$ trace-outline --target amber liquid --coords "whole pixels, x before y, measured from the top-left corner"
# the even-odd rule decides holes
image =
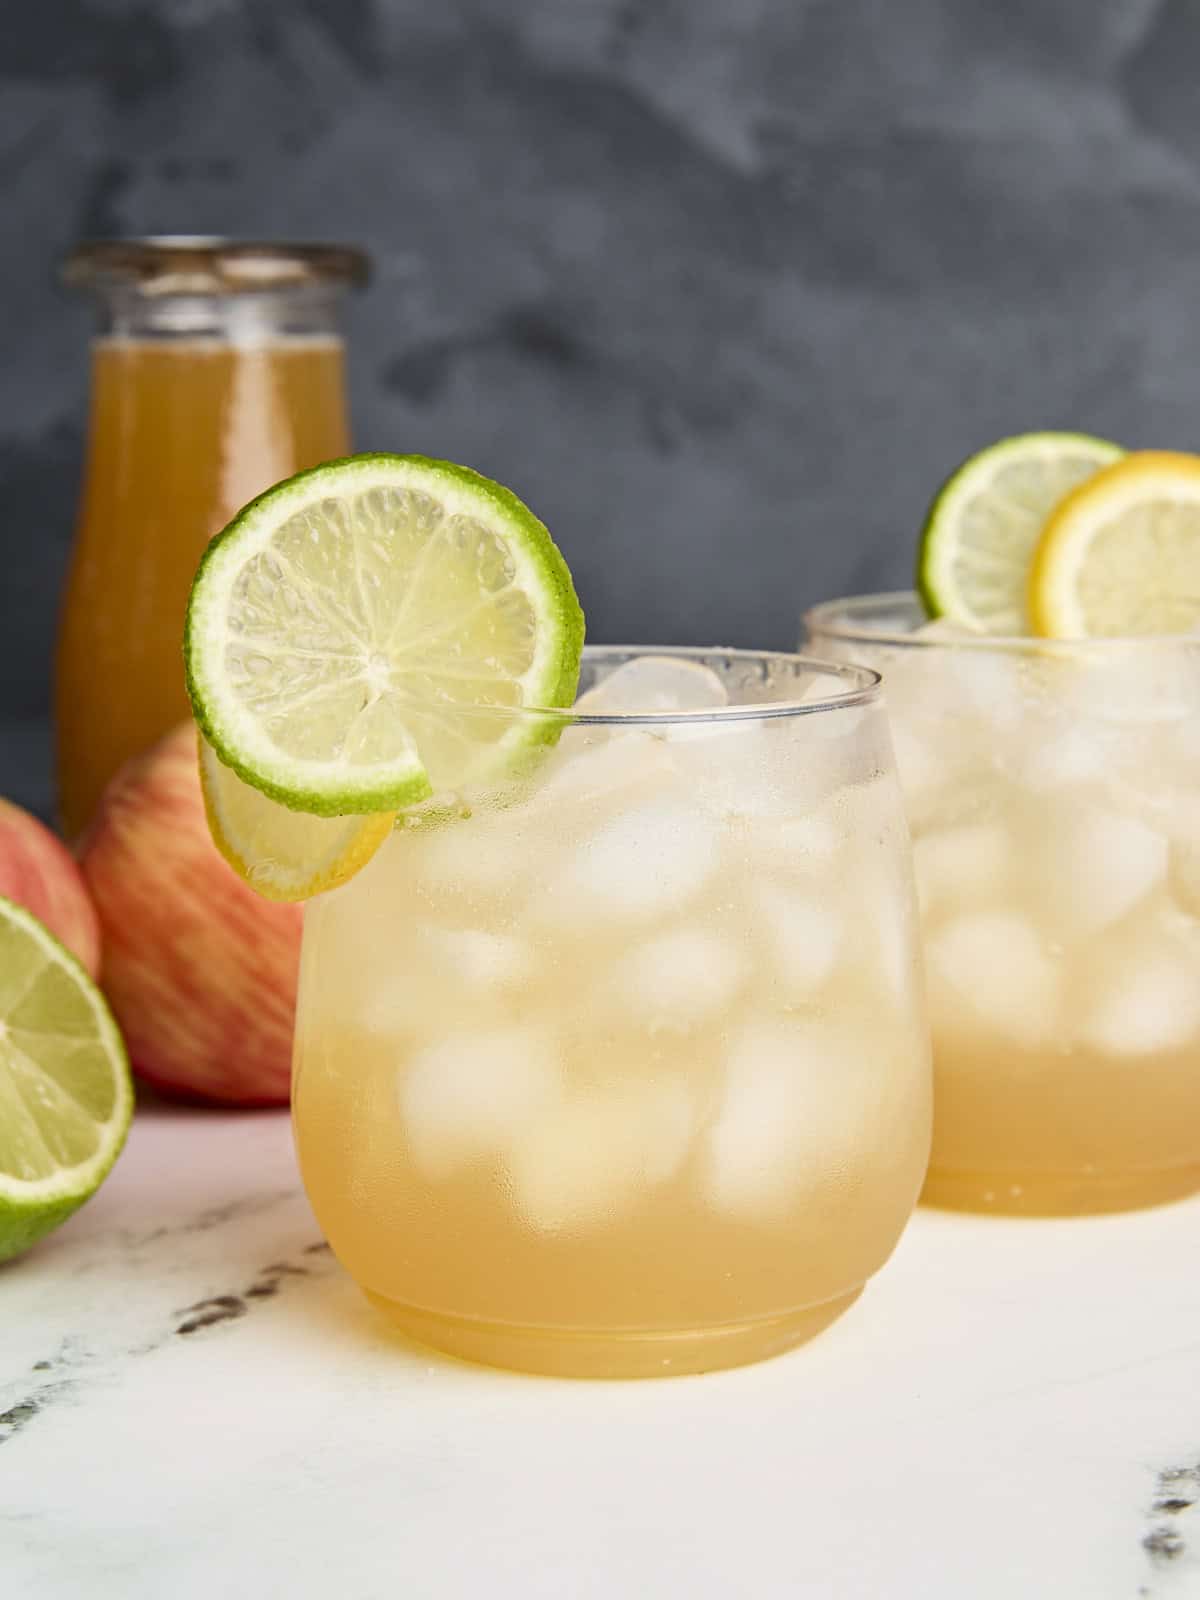
[[[212,339],[172,341],[104,339],[93,346],[91,416],[84,496],[60,625],[56,690],[57,755],[60,813],[68,838],[85,827],[109,778],[126,759],[140,752],[189,713],[180,653],[186,600],[199,559],[208,541],[245,502],[282,477],[348,451],[342,344],[324,336],[236,346]]]
[[[623,788],[605,762],[629,734],[565,751],[537,776],[547,787],[475,804],[469,820],[394,834],[358,879],[307,905],[296,1030],[294,1120],[302,1176],[317,1217],[341,1263],[398,1326],[419,1340],[471,1360],[558,1375],[628,1377],[705,1371],[766,1357],[808,1338],[842,1312],[892,1252],[926,1170],[931,1102],[927,1047],[899,875],[890,869],[903,847],[882,785],[870,800],[879,823],[868,829],[861,795],[839,794],[833,853],[817,862],[781,851],[767,821],[729,815],[705,766],[662,769],[649,739]],[[713,805],[713,854],[701,891],[657,905],[552,892],[559,874],[586,860],[603,828],[625,828],[634,873],[645,859],[636,842],[648,795],[702,829]],[[677,1009],[663,1010],[665,989],[638,1001],[638,979],[665,930],[683,931],[733,964],[734,988],[687,973]],[[821,926],[848,930],[828,946],[809,919],[766,926],[761,894],[793,873]],[[771,792],[742,735],[716,734],[712,772],[738,771],[738,794]],[[818,979],[803,976],[805,949],[840,951]]]

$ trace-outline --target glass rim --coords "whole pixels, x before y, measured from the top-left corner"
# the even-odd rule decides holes
[[[802,611],[801,618],[806,634],[806,643],[812,644],[814,634],[845,642],[916,651],[951,650],[994,651],[1004,653],[1073,656],[1113,654],[1132,648],[1200,648],[1200,635],[1193,633],[1122,635],[1068,638],[1059,638],[1030,635],[970,634],[944,638],[923,637],[855,619],[855,613],[868,613],[874,608],[895,610],[909,604],[919,615],[924,613],[923,602],[916,590],[893,590],[838,597],[818,603]]]
[[[140,237],[83,239],[72,249],[60,267],[61,281],[70,288],[95,289],[128,288],[149,296],[261,294],[310,287],[360,288],[370,277],[370,258],[363,249],[343,243],[244,239],[214,235],[149,235]]]
[[[469,709],[473,715],[478,710],[491,710],[516,720],[524,716],[556,718],[575,726],[661,726],[724,723],[829,713],[873,704],[880,698],[882,678],[874,669],[850,663],[835,662],[805,653],[725,647],[595,644],[584,646],[584,662],[613,657],[632,659],[662,657],[705,664],[714,657],[741,663],[797,665],[848,684],[845,690],[815,699],[763,701],[687,710],[647,711],[577,712],[571,707],[522,706]]]

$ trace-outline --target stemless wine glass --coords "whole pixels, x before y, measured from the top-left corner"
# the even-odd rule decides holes
[[[928,624],[917,596],[903,593],[829,602],[807,613],[807,639],[822,655],[869,664],[884,673],[898,764],[909,816],[922,917],[935,1063],[935,1128],[926,1199],[946,1205],[1021,1212],[1084,1212],[1153,1203],[1200,1189],[1200,643],[1196,636],[1072,641],[964,636],[943,623]]]
[[[307,907],[297,1026],[294,1122],[304,1182],[335,1254],[378,1306],[418,1340],[490,1364],[571,1375],[628,1376],[694,1372],[756,1360],[807,1339],[844,1310],[891,1253],[922,1185],[930,1134],[930,1060],[921,994],[906,827],[875,673],[771,653],[587,650],[578,711],[491,710],[543,745],[516,775],[437,798],[408,817],[358,878]],[[670,709],[683,681],[692,710]]]

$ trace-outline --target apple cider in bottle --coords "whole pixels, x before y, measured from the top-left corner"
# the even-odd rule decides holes
[[[92,347],[90,420],[82,502],[60,620],[55,697],[59,809],[68,838],[84,828],[107,781],[119,766],[188,715],[180,647],[188,589],[205,543],[249,500],[279,479],[349,450],[337,309],[343,290],[366,279],[366,257],[346,247],[240,243],[213,239],[165,238],[83,244],[64,268],[67,283],[92,291],[100,311],[100,329]]]

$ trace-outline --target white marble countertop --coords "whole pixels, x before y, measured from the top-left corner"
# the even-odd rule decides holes
[[[1061,1222],[994,1221],[919,1212],[890,1265],[844,1318],[807,1347],[753,1369],[650,1383],[586,1384],[503,1375],[452,1363],[396,1339],[324,1248],[297,1181],[286,1116],[141,1109],[126,1152],[103,1191],[52,1239],[0,1272],[0,1591],[7,1600],[210,1600],[210,1596],[475,1597],[599,1600],[633,1597],[967,1597],[972,1600],[1160,1600],[1200,1596],[1200,1200],[1130,1216]]]

